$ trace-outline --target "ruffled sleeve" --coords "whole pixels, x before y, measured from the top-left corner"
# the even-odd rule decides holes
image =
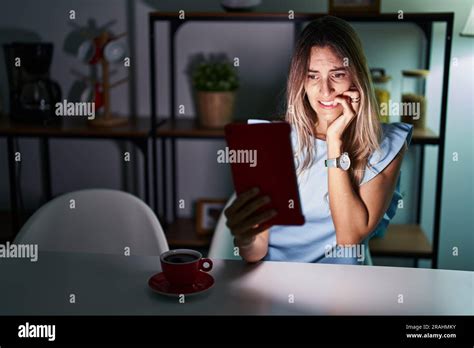
[[[405,142],[409,145],[411,141],[414,126],[406,123],[398,122],[396,123],[386,124],[382,124],[382,129],[383,133],[380,145],[380,149],[372,154],[369,158],[367,167],[360,185],[364,184],[372,179],[386,168],[401,150]]]

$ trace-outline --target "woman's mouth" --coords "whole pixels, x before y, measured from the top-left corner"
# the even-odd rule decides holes
[[[333,109],[337,107],[337,102],[336,104],[334,100],[332,101],[318,101],[319,106],[324,109]]]

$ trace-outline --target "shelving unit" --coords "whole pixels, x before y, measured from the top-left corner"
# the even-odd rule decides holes
[[[424,69],[429,69],[432,37],[432,26],[434,22],[445,22],[446,28],[440,123],[439,129],[436,133],[429,129],[414,130],[412,145],[418,147],[420,154],[420,169],[417,181],[418,189],[416,223],[407,225],[390,225],[384,239],[373,239],[370,243],[371,253],[375,256],[413,257],[416,265],[419,258],[432,259],[432,267],[437,269],[438,257],[444,156],[448,86],[454,13],[404,13],[404,22],[416,24],[423,32],[427,40],[427,51]],[[175,35],[182,25],[189,22],[210,22],[214,21],[241,22],[284,22],[293,21],[295,38],[301,30],[304,23],[325,15],[321,13],[313,14],[297,14],[290,20],[287,13],[186,13],[185,19],[179,19],[179,13],[154,12],[149,14],[150,79],[151,93],[151,121],[153,141],[152,152],[152,176],[158,178],[158,170],[156,141],[161,141],[161,173],[166,173],[167,148],[170,144],[171,158],[171,201],[176,202],[177,193],[176,172],[176,141],[183,138],[202,139],[223,139],[223,130],[212,130],[200,128],[194,120],[177,120],[174,112],[176,104],[174,73],[175,69]],[[169,23],[169,33],[168,48],[171,76],[169,87],[170,92],[169,105],[172,112],[166,120],[158,128],[156,93],[157,87],[156,80],[157,64],[155,52],[155,24],[160,21]],[[434,216],[433,243],[429,243],[420,225],[422,204],[423,168],[425,149],[427,145],[438,146],[438,158],[436,172],[436,186]],[[206,245],[208,239],[198,239],[194,231],[192,219],[177,219],[176,208],[173,204],[172,221],[165,229],[172,246],[192,246],[193,244]],[[350,22],[399,22],[398,13],[375,15],[348,15],[340,17]],[[161,216],[168,217],[167,203],[168,199],[166,190],[168,183],[167,175],[162,175],[160,193],[162,207]],[[154,191],[154,206],[158,209],[158,186],[155,182]]]
[[[149,162],[148,157],[149,153],[150,125],[150,120],[139,118],[131,121],[125,125],[120,127],[108,128],[90,127],[86,120],[76,120],[69,122],[58,123],[47,125],[40,124],[18,123],[12,123],[7,117],[0,117],[0,137],[6,137],[7,141],[7,154],[9,170],[11,213],[11,221],[8,226],[11,226],[13,237],[17,234],[24,221],[19,210],[18,194],[20,182],[18,182],[16,173],[18,164],[14,159],[14,155],[17,150],[15,146],[14,139],[23,138],[35,138],[40,140],[40,149],[42,169],[42,187],[46,201],[48,201],[53,198],[51,176],[51,164],[49,143],[50,139],[95,139],[129,141],[137,147],[144,157],[143,167],[144,198],[145,202],[149,204],[150,200],[149,194],[151,189],[149,183]]]

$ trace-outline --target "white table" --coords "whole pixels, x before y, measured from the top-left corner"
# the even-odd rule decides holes
[[[470,315],[474,314],[473,305],[473,272],[385,267],[268,262],[249,265],[242,261],[214,260],[214,267],[211,273],[216,281],[214,287],[205,294],[185,298],[185,303],[179,303],[179,299],[162,296],[151,291],[147,284],[148,278],[160,270],[158,257],[101,255],[97,254],[43,252],[36,263],[25,259],[0,259],[0,315],[204,315],[210,314],[229,315],[278,315],[282,314],[303,315]],[[75,304],[69,303],[70,293],[75,295]],[[399,303],[399,295],[403,295],[403,303]]]

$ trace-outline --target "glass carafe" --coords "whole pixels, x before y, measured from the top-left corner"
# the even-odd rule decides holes
[[[370,68],[374,89],[375,94],[379,108],[380,116],[380,121],[383,123],[389,123],[390,113],[390,102],[391,80],[391,76],[385,74],[385,69],[381,68]]]
[[[402,73],[402,85],[401,89],[402,99],[401,97],[402,102],[399,108],[399,112],[402,122],[413,124],[416,129],[424,129],[426,126],[426,108],[427,102],[425,94],[426,84],[426,78],[429,74],[429,70],[404,70]]]

